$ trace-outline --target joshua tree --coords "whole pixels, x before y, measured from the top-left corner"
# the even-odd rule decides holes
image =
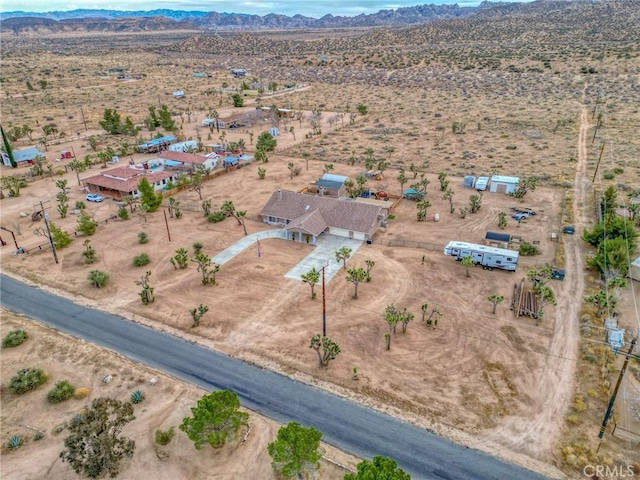
[[[474,265],[473,261],[470,256],[464,256],[462,260],[461,261],[461,265],[465,267],[466,269],[466,276],[470,278],[469,267],[470,267]]]
[[[450,214],[452,214],[456,211],[453,205],[453,201],[454,191],[450,189],[447,189],[442,198],[444,200],[448,200],[449,202],[450,210]]]
[[[430,328],[432,327],[435,328],[437,327],[438,321],[437,317],[441,317],[443,315],[438,307],[433,307],[431,311],[429,316],[426,321],[426,325]],[[436,316],[436,318],[435,319],[432,317]]]
[[[195,328],[199,326],[199,322],[203,315],[209,310],[208,306],[201,304],[196,308],[192,309],[189,311],[192,317],[193,321],[191,328]]]
[[[346,261],[351,257],[352,249],[347,247],[341,247],[340,249],[335,252],[336,261],[339,262],[343,262],[343,267],[346,271]]]
[[[354,284],[354,293],[353,298],[356,299],[358,298],[358,284],[366,280],[368,275],[364,269],[360,268],[352,268],[347,270],[348,275],[345,280]]]
[[[150,286],[149,281],[150,276],[152,271],[147,271],[144,276],[141,277],[140,280],[135,281],[136,285],[142,286],[142,290],[139,294],[141,298],[142,303],[145,305],[154,302],[154,294],[153,296],[154,287]]]
[[[305,274],[301,274],[301,278],[303,282],[309,284],[311,289],[311,298],[312,300],[316,298],[316,294],[314,290],[315,286],[318,282],[320,278],[320,271],[313,266],[312,269]]]
[[[375,261],[370,259],[366,259],[368,260],[365,260],[366,267],[367,265],[366,272],[367,276],[366,281],[368,282],[372,281],[371,280],[370,272],[375,265]]]
[[[422,200],[416,204],[417,210],[417,217],[418,221],[425,221],[427,216],[427,210],[431,205],[432,204],[428,201],[426,200]]]
[[[290,172],[290,179],[292,180],[293,178],[295,165],[293,162],[289,162],[287,165],[288,168]]]
[[[216,285],[215,275],[220,271],[220,265],[211,262],[209,257],[202,253],[197,253],[192,261],[198,264],[197,271],[202,274],[202,279],[201,283],[204,285]]]
[[[398,182],[399,182],[401,187],[401,191],[400,194],[402,195],[404,192],[404,186],[408,181],[408,179],[405,173],[404,169],[401,169],[397,178]]]
[[[498,225],[500,229],[502,229],[506,228],[507,224],[507,214],[504,212],[499,212],[498,217]]]
[[[504,296],[499,294],[490,294],[492,295],[488,296],[488,300],[492,303],[493,308],[492,313],[495,314],[496,312],[497,305],[503,302],[504,298]]]
[[[448,191],[449,182],[450,181],[446,180],[447,174],[443,172],[439,172],[438,178],[440,182],[440,190],[444,192]]]
[[[470,201],[470,211],[471,213],[475,213],[480,210],[481,206],[482,198],[482,193],[477,193],[479,194],[474,194],[470,195],[469,199]]]
[[[426,303],[421,305],[422,317],[422,322],[425,323],[426,312],[428,311],[428,303],[427,305]]]
[[[309,159],[311,155],[310,153],[305,151],[305,152],[302,153],[302,157],[305,159],[306,165],[306,169],[308,172],[309,166]]]
[[[188,250],[183,247],[176,249],[174,256],[170,258],[170,262],[175,269],[183,269],[187,268],[188,262]]]
[[[310,341],[310,348],[313,348],[317,352],[319,363],[321,367],[327,367],[330,361],[336,358],[340,351],[340,346],[327,337],[324,337],[319,334],[315,334]]]

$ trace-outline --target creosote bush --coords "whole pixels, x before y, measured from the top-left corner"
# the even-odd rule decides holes
[[[142,253],[142,254],[135,256],[133,260],[133,265],[137,267],[140,267],[148,265],[151,261],[149,255],[145,253]]]
[[[16,376],[11,379],[9,385],[9,390],[15,394],[23,394],[29,391],[37,389],[47,381],[47,375],[43,370],[34,368],[26,368],[18,371]]]
[[[48,402],[53,404],[60,403],[64,401],[69,399],[74,396],[75,388],[71,383],[66,380],[56,382],[54,388],[50,390],[47,394],[47,398]]]
[[[171,441],[175,434],[173,426],[164,431],[159,429],[155,431],[155,442],[160,445],[167,445]]]
[[[29,337],[27,332],[23,330],[18,330],[11,331],[3,338],[2,343],[2,348],[11,348],[16,347],[20,345],[26,341]]]

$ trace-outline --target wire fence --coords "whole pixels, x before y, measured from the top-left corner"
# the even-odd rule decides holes
[[[639,447],[640,445],[640,433],[637,433],[619,426],[616,422],[612,431],[612,436],[623,439],[627,440],[631,440],[632,442],[636,442]]]

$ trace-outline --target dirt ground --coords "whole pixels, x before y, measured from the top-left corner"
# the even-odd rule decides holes
[[[269,228],[256,217],[275,189],[299,190],[318,178],[327,162],[335,164],[332,173],[354,176],[362,170],[367,147],[392,164],[380,182],[369,182],[372,187],[399,194],[398,168],[413,164],[428,177],[429,221],[417,223],[415,202],[401,201],[386,231],[377,234],[373,245],[363,245],[347,265],[363,266],[366,259],[375,260],[371,282],[360,285],[358,300],[352,300],[353,286],[338,275],[327,286],[328,334],[343,350],[328,370],[319,370],[307,340],[321,329],[321,301],[311,301],[308,286],[282,276],[311,250],[310,246],[273,239],[261,241],[261,256],[251,247],[220,268],[217,287],[203,287],[195,267],[175,271],[168,261],[177,248],[200,242],[211,257],[244,235],[233,218],[214,225],[204,220],[196,191],[183,191],[176,195],[185,216],[167,221],[171,242],[161,211],[145,218],[135,213],[129,221],[110,220],[118,210],[113,200],[86,206],[101,224],[91,241],[99,260],[89,267],[81,261],[82,237],[58,252],[60,263],[55,265],[48,249],[36,250],[45,240],[32,234],[35,226],[28,217],[39,201],[46,201],[51,220],[71,233],[77,221],[73,215],[61,220],[55,209],[55,177],[39,179],[22,190],[21,197],[2,200],[1,224],[17,232],[18,245],[30,250],[29,255],[13,256],[11,242],[0,250],[2,269],[99,308],[181,335],[238,357],[272,368],[402,417],[469,446],[479,448],[556,478],[564,478],[554,453],[565,429],[564,415],[573,399],[578,346],[585,250],[578,235],[551,241],[563,223],[575,223],[579,232],[592,221],[593,201],[590,180],[599,149],[589,143],[594,127],[577,79],[565,72],[554,96],[541,99],[535,85],[526,85],[535,92],[499,95],[485,92],[472,102],[458,91],[430,86],[430,90],[312,84],[306,89],[276,98],[276,104],[311,111],[313,105],[323,104],[323,135],[306,142],[311,127],[306,120],[281,124],[277,153],[270,156],[265,180],[258,179],[256,164],[205,182],[202,195],[216,207],[231,199],[239,210],[247,210],[247,231]],[[140,64],[152,74],[142,82],[115,82],[107,78],[90,85],[87,72],[61,80],[60,90],[69,101],[62,107],[46,101],[46,92],[23,92],[16,82],[4,86],[11,102],[8,117],[19,124],[19,109],[30,106],[26,119],[52,114],[69,136],[50,145],[47,156],[71,186],[69,205],[85,198],[73,172],[63,173],[66,162],[53,160],[61,150],[73,149],[79,159],[91,153],[86,137],[101,134],[96,125],[102,111],[115,105],[141,121],[150,98],[166,101],[165,93],[185,85],[197,93],[206,88],[189,77],[196,63],[172,57],[156,72],[150,68],[156,58],[145,53]],[[482,243],[486,231],[497,231],[498,212],[525,205],[538,213],[520,224],[510,218],[505,232],[539,244],[541,255],[521,258],[517,273],[471,269],[468,279],[463,268],[441,251],[450,239]],[[540,175],[542,184],[521,203],[505,195],[485,192],[481,210],[462,219],[442,198],[437,179],[438,171],[448,172],[456,209],[466,206],[472,190],[462,188],[463,174]],[[539,327],[528,317],[515,318],[509,308],[514,285],[532,268],[549,263],[567,267],[565,282],[551,282],[559,306],[549,306]],[[198,94],[188,105],[197,114],[180,116],[184,138],[202,137],[203,143],[218,143],[220,134],[198,127],[209,102],[223,115],[234,110]],[[384,309],[391,302],[416,314],[406,333],[394,335],[390,352],[384,351]],[[135,282],[149,268],[157,301],[146,308],[140,303]],[[617,180],[633,184],[636,166],[630,160],[606,164],[607,171],[624,166]],[[91,269],[105,270],[111,276],[106,288],[97,290],[85,278]],[[349,126],[349,116],[336,116],[360,102],[370,105],[370,113]],[[428,328],[421,320],[421,304],[442,311],[437,328]],[[204,302],[210,309],[197,329],[192,329],[189,310]],[[225,141],[244,139],[251,154],[249,129],[225,133]],[[620,312],[633,328],[630,294],[626,289]],[[131,266],[134,255],[149,253],[152,264],[142,269]],[[85,132],[73,105],[83,101],[90,129]],[[453,136],[450,123],[467,118],[467,134]],[[495,292],[506,297],[494,316],[487,296]],[[37,59],[10,57],[9,72]],[[122,60],[114,55],[98,67],[95,58],[84,59],[95,70]],[[622,115],[633,107],[621,100],[613,108]],[[290,178],[289,161],[303,168],[299,176]],[[140,231],[149,233],[150,242],[141,246],[136,239]],[[273,125],[266,122],[251,129],[256,136]],[[213,83],[228,79],[224,71],[216,71]],[[358,367],[359,381],[352,380],[352,367]],[[514,113],[526,108],[527,122]],[[80,177],[100,172],[99,164]],[[555,131],[557,119],[570,119]],[[153,156],[134,154],[136,162]],[[3,166],[0,175],[16,173]],[[310,152],[308,166],[301,153]]]
[[[3,446],[0,472],[2,478],[23,479],[61,479],[76,478],[70,466],[59,459],[66,431],[57,429],[97,398],[109,397],[126,401],[134,390],[142,390],[146,399],[135,407],[135,420],[124,428],[123,434],[137,442],[133,459],[123,461],[121,478],[136,478],[141,473],[159,479],[251,478],[276,479],[266,447],[276,436],[279,424],[250,411],[249,427],[245,442],[237,440],[214,452],[210,447],[197,451],[186,435],[177,428],[184,417],[190,415],[190,409],[207,392],[127,360],[112,352],[79,341],[41,326],[30,320],[2,310],[1,336],[16,328],[25,329],[31,337],[21,346],[3,350],[1,372],[3,380],[1,421]],[[10,394],[4,383],[25,365],[44,369],[49,375],[47,383],[35,391],[19,396]],[[318,478],[335,480],[354,468],[356,459],[324,444],[326,452]],[[71,399],[57,405],[46,403],[46,392],[59,380],[68,380],[77,387],[89,387],[90,395],[83,399]],[[174,426],[175,436],[167,446],[160,446],[154,441],[156,429],[166,430]],[[14,452],[5,447],[6,440],[13,435],[21,435],[27,442]],[[37,430],[46,433],[40,441],[32,439]],[[112,375],[112,381],[106,385],[100,380],[106,375]],[[149,383],[154,377],[157,382],[153,386]]]

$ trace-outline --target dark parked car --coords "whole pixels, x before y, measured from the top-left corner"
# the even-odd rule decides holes
[[[575,226],[570,226],[570,225],[568,226],[564,226],[562,230],[563,233],[568,234],[574,234],[575,232]]]
[[[564,280],[566,274],[564,269],[553,269],[551,273],[551,278],[553,279],[560,280]]]

